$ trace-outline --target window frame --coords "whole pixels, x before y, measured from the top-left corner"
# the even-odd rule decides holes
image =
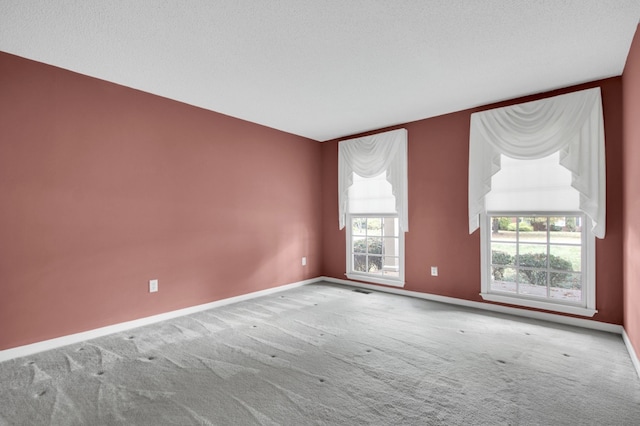
[[[394,218],[400,222],[398,213],[369,213],[365,214],[353,213],[346,213],[346,271],[345,275],[350,279],[360,281],[397,287],[404,287],[405,283],[405,243],[404,236],[405,232],[398,225],[398,236],[397,234],[399,249],[398,257],[399,269],[397,278],[385,277],[365,272],[357,271],[353,270],[353,253],[352,249],[353,245],[352,222],[352,218]]]
[[[588,216],[580,211],[547,212],[535,211],[489,211],[482,213],[480,218],[481,256],[481,296],[483,300],[570,314],[591,317],[597,313],[596,307],[595,256],[595,236],[589,231],[592,225]],[[582,264],[582,293],[583,299],[581,303],[573,303],[561,300],[543,299],[532,296],[510,294],[491,290],[491,220],[492,216],[511,217],[528,217],[581,216],[583,221],[581,250]],[[551,244],[547,240],[547,247]]]

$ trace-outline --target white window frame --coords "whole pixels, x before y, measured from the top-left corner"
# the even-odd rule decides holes
[[[405,245],[404,236],[405,232],[400,228],[398,234],[399,254],[398,252],[399,264],[398,278],[390,277],[384,278],[378,275],[353,270],[353,264],[352,241],[353,237],[352,232],[352,218],[395,218],[399,220],[398,214],[390,213],[382,213],[378,214],[372,213],[363,214],[351,213],[346,213],[346,259],[347,273],[345,274],[349,279],[353,280],[398,287],[404,287],[405,283]]]
[[[598,312],[595,308],[596,304],[595,238],[592,232],[587,231],[592,227],[589,217],[580,211],[564,212],[498,211],[492,211],[480,214],[481,248],[481,291],[480,295],[484,300],[552,311],[589,317]],[[573,303],[559,300],[543,299],[522,295],[515,295],[499,292],[492,292],[490,287],[491,279],[491,224],[489,219],[493,216],[511,217],[560,216],[581,216],[583,221],[582,232],[582,291],[583,301],[579,303]]]

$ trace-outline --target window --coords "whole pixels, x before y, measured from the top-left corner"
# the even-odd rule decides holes
[[[481,295],[484,299],[562,312],[593,316],[595,312],[595,291],[594,274],[588,272],[587,265],[593,265],[595,261],[594,250],[589,248],[594,237],[587,232],[589,221],[585,214],[579,211],[579,194],[571,185],[571,173],[559,164],[559,152],[549,156],[532,160],[517,160],[501,154],[501,170],[491,177],[492,190],[485,198],[486,212],[481,228],[483,258]]]
[[[487,300],[509,303],[515,303],[526,306],[584,315],[593,315],[595,302],[594,267],[594,237],[588,233],[588,218],[580,212],[574,212],[563,214],[542,215],[529,213],[523,215],[489,212],[481,229],[484,248],[482,295]]]
[[[408,231],[407,204],[407,132],[403,129],[375,135],[339,142],[339,206],[340,228],[346,227],[346,276],[350,279],[394,286],[404,286],[404,233]]]
[[[595,237],[604,238],[606,229],[604,130],[600,89],[596,88],[526,103],[475,113],[471,117],[469,160],[469,233],[474,232],[479,227],[481,231],[481,296],[487,300],[586,316],[595,315]]]
[[[347,276],[352,279],[369,281],[391,285],[399,285],[404,281],[402,264],[404,260],[403,254],[404,242],[404,233],[400,232],[399,224],[397,215],[379,216],[349,216],[350,229],[348,230],[347,247],[348,259]]]

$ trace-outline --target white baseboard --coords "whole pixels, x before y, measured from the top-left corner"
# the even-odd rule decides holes
[[[227,305],[275,293],[313,283],[320,279],[314,278],[259,291],[233,297],[212,302],[134,320],[116,324],[74,334],[64,336],[31,344],[0,351],[0,362],[6,361],[12,359],[22,357],[49,350],[120,332],[195,313],[213,308]]]
[[[618,334],[622,334],[624,330],[621,325],[612,324],[596,321],[542,312],[516,308],[493,304],[473,301],[426,293],[404,290],[405,289],[387,287],[328,277],[321,277],[321,280],[333,283],[359,287],[384,292],[418,298],[445,303],[502,313],[534,319],[575,326]]]
[[[627,334],[625,330],[623,330],[622,336],[625,344],[629,353],[631,360],[639,377],[640,377],[640,361]]]

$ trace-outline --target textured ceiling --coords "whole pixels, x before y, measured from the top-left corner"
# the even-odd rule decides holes
[[[349,0],[271,0],[186,1],[171,0],[59,0],[0,0],[0,50],[321,141],[464,109],[497,101],[621,74],[640,15],[640,0]]]

